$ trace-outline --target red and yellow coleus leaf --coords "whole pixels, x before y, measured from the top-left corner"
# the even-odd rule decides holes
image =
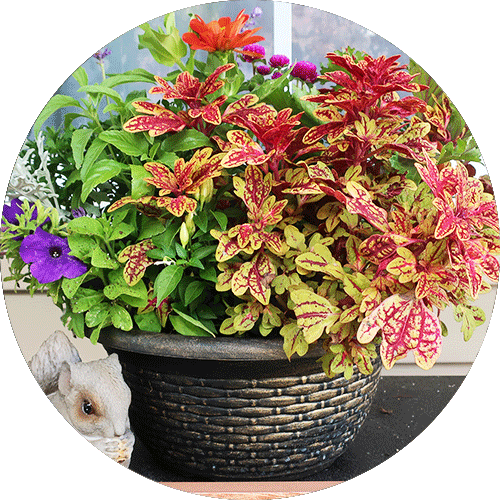
[[[229,149],[222,163],[225,168],[230,168],[238,166],[245,163],[253,165],[259,165],[267,161],[273,152],[266,154],[258,143],[252,140],[246,132],[239,130],[232,130],[227,132],[227,138],[229,142]]]
[[[149,312],[154,311],[162,327],[166,327],[166,322],[169,315],[172,310],[172,308],[168,297],[161,302],[159,306],[157,306],[157,299],[154,295],[154,288],[151,283],[148,290],[148,302],[146,306],[138,309],[136,314],[145,314]]]
[[[128,132],[134,133],[141,132],[147,132],[152,138],[168,132],[177,132],[183,130],[186,125],[184,120],[171,111],[160,105],[148,102],[133,102],[132,104],[137,111],[141,113],[145,113],[145,115],[136,116],[130,119],[123,125],[123,129]]]
[[[129,246],[123,249],[118,256],[118,261],[125,264],[123,275],[126,282],[129,286],[133,286],[141,280],[148,266],[150,266],[154,261],[146,255],[148,251],[156,248],[151,239],[148,239]]]
[[[442,344],[441,324],[438,317],[426,307],[423,301],[407,299],[399,295],[393,295],[386,299],[361,322],[357,334],[358,342],[365,344],[371,342],[380,331],[382,339],[380,353],[383,364],[386,369],[391,369],[396,360],[405,358],[409,350],[413,351],[416,364],[423,369],[428,369],[432,367],[440,355]]]
[[[341,312],[339,308],[331,304],[330,301],[308,289],[299,289],[290,291],[290,298],[296,304],[294,310],[298,324],[302,329],[304,335],[304,339],[310,344],[319,339],[324,332],[329,330],[339,319]]]
[[[295,262],[297,267],[297,271],[302,274],[306,274],[310,272],[321,272],[335,279],[343,279],[344,275],[341,263],[334,258],[328,248],[321,244],[317,244],[309,251],[301,254],[296,257]]]
[[[249,262],[243,263],[237,271],[233,275],[231,281],[231,289],[235,295],[240,296],[244,294],[249,290],[251,295],[258,300],[261,304],[265,305],[269,304],[271,293],[270,285],[276,276],[276,270],[274,266],[267,255],[263,253],[259,253]]]
[[[389,232],[390,228],[387,217],[387,212],[382,208],[375,205],[368,191],[358,183],[353,181],[348,181],[346,187],[346,188],[351,197],[347,199],[346,206],[350,212],[360,215],[368,221],[371,225],[384,232]]]
[[[397,277],[400,283],[407,283],[413,280],[417,272],[417,260],[413,253],[407,248],[401,247],[396,249],[397,257],[393,258],[386,267],[386,270]]]

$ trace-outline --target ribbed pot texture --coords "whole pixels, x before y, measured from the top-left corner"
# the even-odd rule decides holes
[[[101,334],[100,341],[109,352],[117,352],[123,367],[123,375],[132,392],[130,415],[133,432],[164,466],[188,476],[225,480],[253,480],[302,479],[331,465],[354,438],[366,417],[380,377],[381,364],[377,361],[373,375],[365,376],[356,370],[349,381],[342,376],[331,378],[326,376],[317,360],[323,351],[313,350],[304,357],[293,357],[290,362],[284,354],[281,340],[220,338],[211,339],[173,335],[107,330]]]

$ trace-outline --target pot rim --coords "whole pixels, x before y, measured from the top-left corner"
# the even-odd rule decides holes
[[[264,338],[206,337],[184,336],[179,334],[147,332],[138,330],[124,331],[113,328],[106,328],[100,334],[99,341],[104,347],[119,350],[168,358],[208,360],[243,361],[288,360],[283,348],[283,338]],[[310,346],[308,352],[301,358],[319,358],[324,352],[319,345]]]

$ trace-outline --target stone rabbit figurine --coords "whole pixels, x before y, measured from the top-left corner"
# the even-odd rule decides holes
[[[56,330],[41,346],[39,350],[28,363],[30,369],[41,388],[64,418],[86,439],[109,457],[126,467],[129,465],[135,439],[130,427],[128,412],[131,400],[131,393],[123,378],[117,354],[112,354],[106,358],[86,363],[82,362],[77,350],[63,332]]]

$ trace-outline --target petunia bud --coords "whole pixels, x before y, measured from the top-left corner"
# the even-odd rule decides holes
[[[185,221],[181,224],[180,231],[180,239],[181,245],[185,248],[189,242],[190,241],[190,237],[188,229],[188,228]]]

